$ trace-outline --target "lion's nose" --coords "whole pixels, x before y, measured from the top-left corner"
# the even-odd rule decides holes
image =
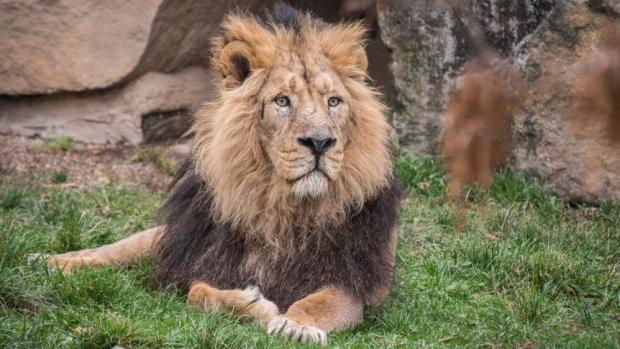
[[[309,137],[307,138],[298,138],[297,140],[300,145],[310,148],[315,155],[319,156],[323,154],[330,148],[334,146],[337,139],[329,137],[325,138],[319,138]]]

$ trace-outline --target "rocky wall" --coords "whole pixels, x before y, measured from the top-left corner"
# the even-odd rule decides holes
[[[401,147],[410,153],[425,154],[437,154],[442,130],[442,113],[465,63],[475,55],[478,45],[474,39],[476,30],[480,31],[488,44],[523,75],[529,87],[529,93],[524,110],[514,115],[513,130],[514,147],[510,162],[512,167],[518,171],[540,177],[555,192],[569,200],[595,202],[620,199],[620,148],[605,136],[604,127],[593,114],[589,126],[575,132],[571,122],[576,111],[574,91],[575,76],[602,44],[606,33],[612,33],[620,24],[620,3],[614,0],[513,0],[436,1],[432,0],[391,0],[381,3],[379,15],[379,22],[383,39],[392,52],[391,68],[394,76],[396,93],[396,103],[392,117]]]

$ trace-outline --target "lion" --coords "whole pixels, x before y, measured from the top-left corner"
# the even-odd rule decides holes
[[[270,15],[262,17],[236,13],[228,15],[223,22],[221,34],[212,42],[212,64],[221,75],[219,96],[196,113],[191,131],[195,139],[189,159],[178,171],[162,213],[165,224],[136,234],[118,242],[97,248],[51,256],[48,263],[67,272],[79,267],[118,264],[126,265],[146,256],[156,260],[155,278],[164,287],[175,286],[188,291],[188,302],[207,311],[231,311],[240,318],[254,320],[270,334],[304,342],[327,343],[327,333],[352,328],[362,320],[364,306],[379,306],[388,296],[394,275],[398,220],[402,191],[393,169],[391,130],[378,92],[367,84],[367,59],[364,48],[365,28],[359,23],[330,24],[284,5],[278,5]]]

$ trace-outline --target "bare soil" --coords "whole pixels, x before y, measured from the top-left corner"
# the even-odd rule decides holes
[[[56,149],[50,149],[44,140],[0,135],[0,186],[8,183],[28,185],[39,185],[47,187],[82,188],[101,186],[112,184],[131,187],[140,187],[155,191],[165,191],[172,178],[170,174],[159,166],[155,162],[148,159],[142,159],[136,156],[137,152],[146,150],[144,146],[119,146],[76,144],[73,148],[65,151]],[[165,157],[166,147],[160,146],[150,146],[149,151],[159,152]],[[64,179],[59,182],[58,178]]]

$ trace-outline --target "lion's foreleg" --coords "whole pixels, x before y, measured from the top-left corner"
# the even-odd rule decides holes
[[[326,288],[302,299],[292,304],[284,315],[278,316],[271,320],[266,329],[271,334],[278,334],[291,339],[306,342],[317,342],[323,345],[327,345],[327,338],[326,333],[343,330],[355,326],[361,321],[363,313],[363,303],[349,296],[339,289],[333,288]]]
[[[279,315],[278,307],[272,302],[264,298],[257,287],[249,287],[245,289],[222,290],[213,287],[204,282],[198,282],[191,286],[188,296],[189,303],[197,306],[206,311],[228,311],[233,313],[241,319],[248,319],[257,321],[265,329],[270,320]]]
[[[151,256],[155,244],[163,230],[164,226],[159,226],[138,233],[117,242],[96,248],[64,253],[50,256],[48,259],[49,264],[60,269],[64,272],[69,272],[75,269],[87,266],[96,266],[116,264],[121,265],[126,265],[143,258]]]

